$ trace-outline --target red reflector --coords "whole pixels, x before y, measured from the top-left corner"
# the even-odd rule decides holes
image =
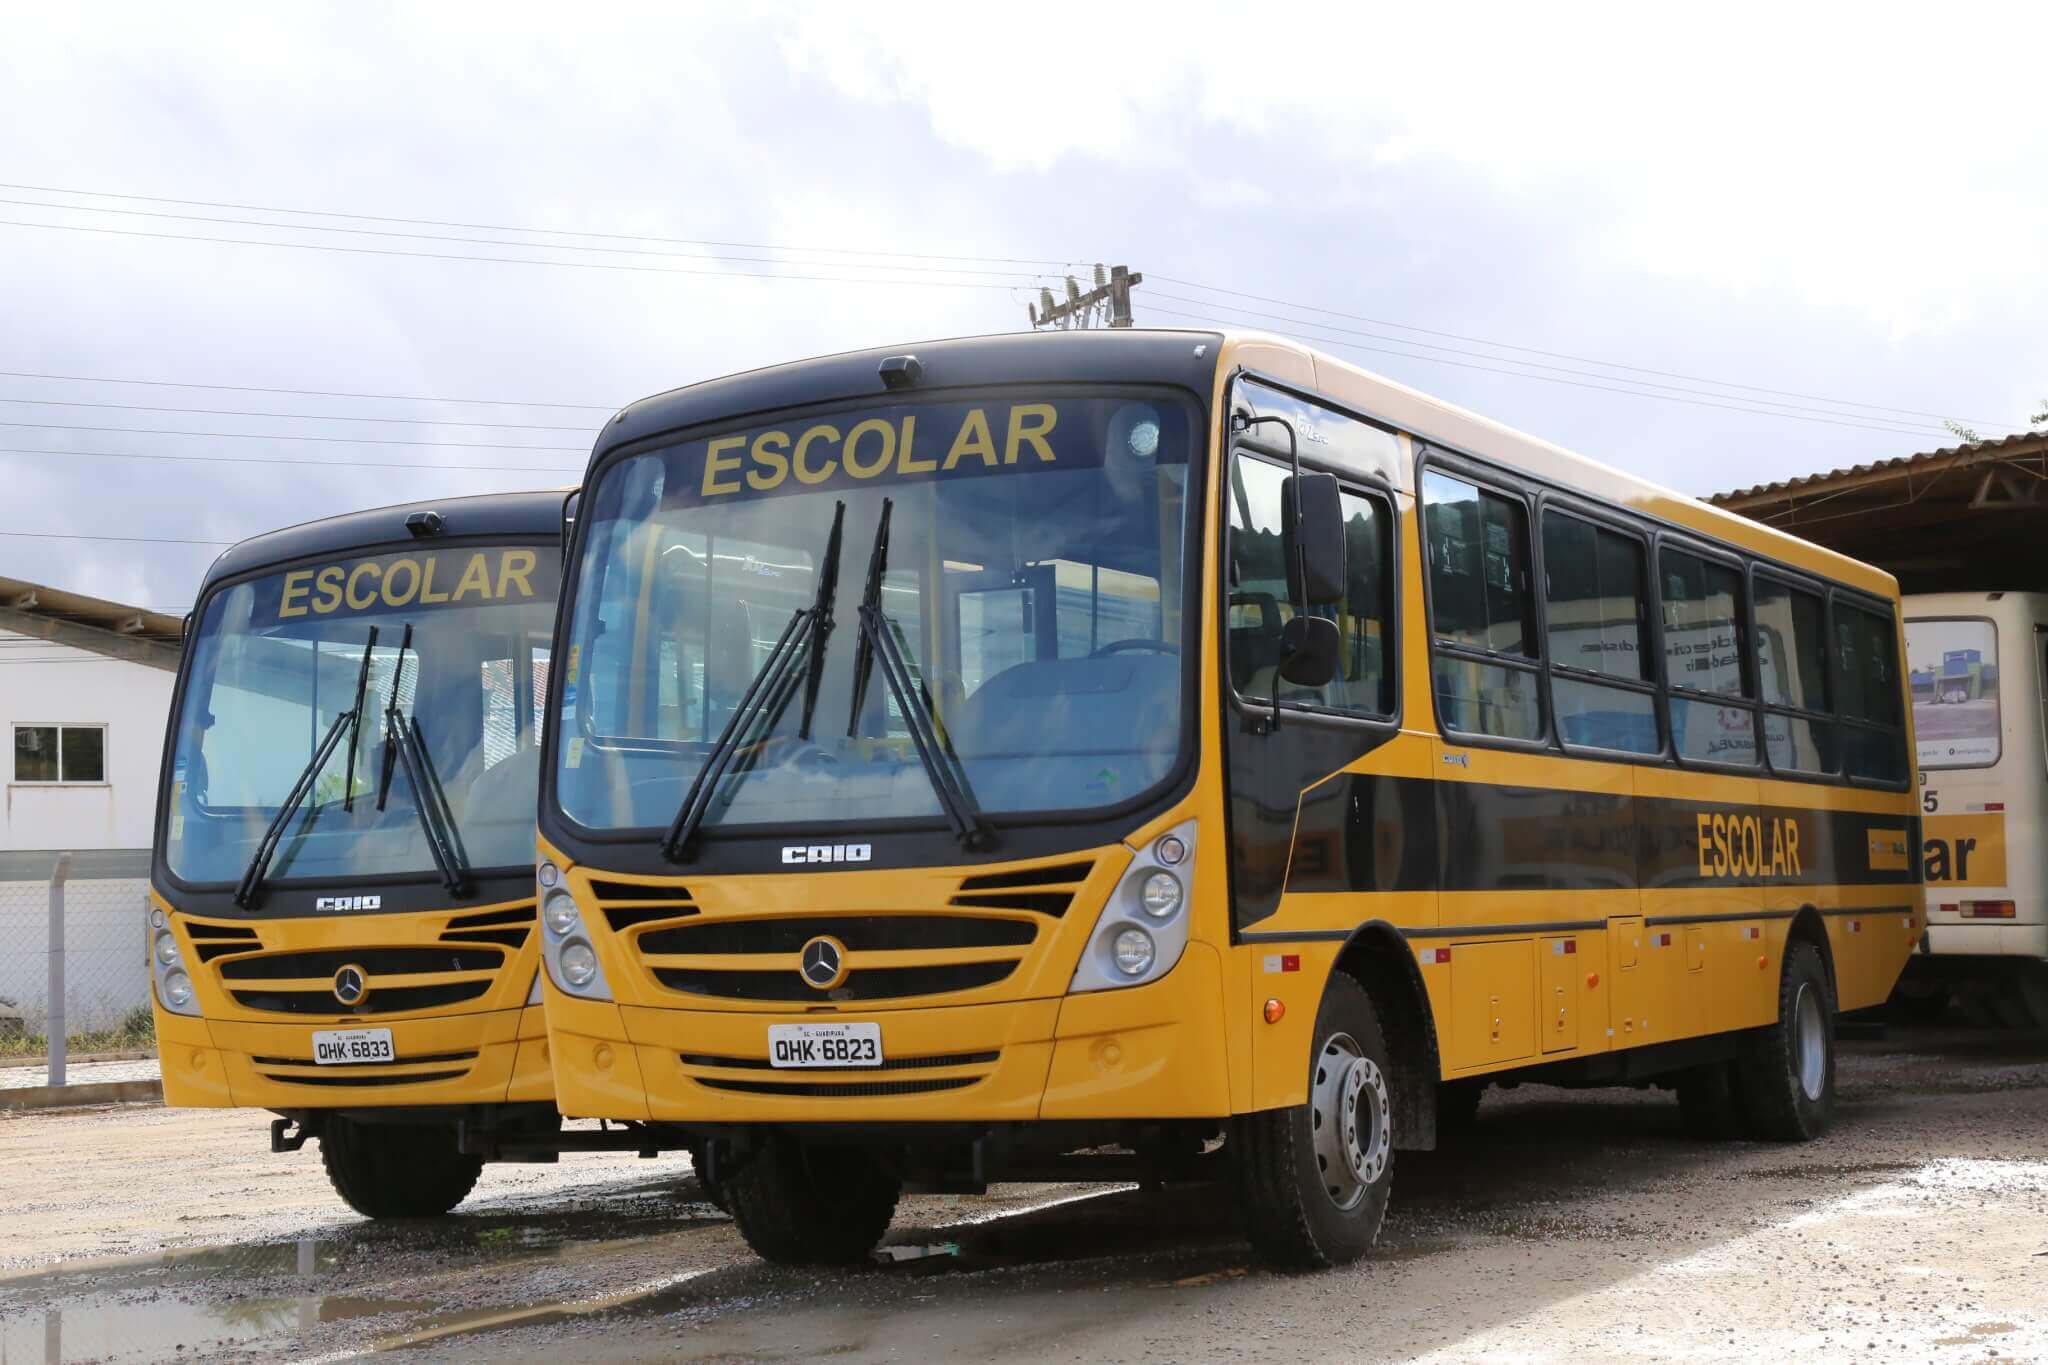
[[[1994,901],[1967,901],[1962,903],[1962,917],[1981,919],[1990,918],[2009,919],[2016,918],[2016,903],[2007,899]]]
[[[1957,913],[1961,908],[1958,903],[1940,903],[1935,907],[1939,912],[1948,913]]]
[[[1299,955],[1290,954],[1281,956],[1281,972],[1298,972],[1300,968],[1300,960]]]
[[[1576,940],[1566,940],[1563,947],[1563,952],[1568,955],[1576,954]]]
[[[1451,962],[1451,950],[1447,948],[1423,949],[1424,960],[1440,964]]]
[[[1988,813],[1997,812],[2002,812],[2005,808],[2003,802],[1989,802],[1984,804],[1983,810]]]

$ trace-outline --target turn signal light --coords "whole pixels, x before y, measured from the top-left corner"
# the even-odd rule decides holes
[[[1284,1002],[1276,998],[1269,998],[1265,1003],[1263,1009],[1263,1017],[1268,1024],[1278,1024],[1284,1017],[1287,1010]]]
[[[1971,900],[1962,902],[1962,917],[1977,919],[2011,919],[2016,917],[2016,906],[2013,900],[1991,900],[1985,901]]]

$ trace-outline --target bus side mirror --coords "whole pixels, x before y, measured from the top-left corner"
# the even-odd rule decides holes
[[[1298,616],[1286,622],[1281,633],[1281,651],[1278,672],[1280,677],[1296,686],[1319,689],[1329,684],[1336,676],[1341,652],[1340,633],[1335,622],[1324,617]]]
[[[1338,482],[1334,475],[1319,473],[1290,474],[1282,483],[1282,507],[1292,514],[1283,516],[1283,551],[1288,573],[1290,597],[1297,607],[1342,603],[1347,595],[1346,546]]]

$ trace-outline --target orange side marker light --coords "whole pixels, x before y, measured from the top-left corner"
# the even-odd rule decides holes
[[[1767,967],[1768,959],[1767,955],[1760,955],[1756,962],[1759,969],[1763,969]]]
[[[1284,1017],[1287,1010],[1284,1002],[1276,998],[1269,998],[1265,1003],[1263,1009],[1263,1017],[1268,1024],[1278,1024]]]
[[[1596,972],[1587,974],[1586,983],[1588,989],[1592,989],[1597,988],[1600,982],[1600,975]]]

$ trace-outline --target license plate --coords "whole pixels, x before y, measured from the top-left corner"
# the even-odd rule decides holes
[[[772,1025],[768,1029],[771,1065],[776,1068],[848,1068],[879,1067],[883,1061],[880,1025],[875,1023],[836,1022]]]
[[[392,1062],[396,1060],[391,1030],[383,1028],[354,1030],[316,1031],[312,1034],[314,1061],[321,1065],[354,1065]]]

